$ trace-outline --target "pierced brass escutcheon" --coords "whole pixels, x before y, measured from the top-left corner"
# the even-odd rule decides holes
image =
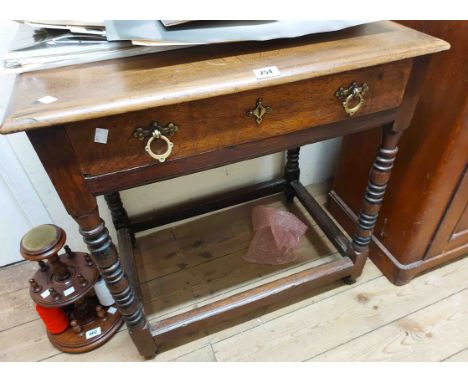
[[[340,88],[336,91],[335,96],[340,100],[345,111],[348,115],[353,116],[362,106],[365,102],[364,95],[369,89],[368,84],[364,82],[359,86],[355,81],[347,88]],[[350,104],[355,103],[355,105],[351,107]]]
[[[262,123],[264,115],[272,111],[272,108],[269,106],[265,106],[262,104],[262,100],[259,98],[256,103],[256,107],[247,111],[247,115],[255,118],[258,125]]]

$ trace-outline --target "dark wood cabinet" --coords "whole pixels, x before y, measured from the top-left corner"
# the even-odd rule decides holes
[[[406,21],[402,24],[448,41],[451,45],[451,49],[437,56],[431,61],[421,97],[410,127],[400,142],[400,147],[370,248],[370,257],[388,278],[397,285],[405,284],[418,274],[422,272],[468,253],[468,177],[467,173],[468,137],[468,21]],[[366,186],[368,167],[374,158],[370,149],[380,137],[377,129],[350,135],[344,138],[334,183],[328,199],[329,212],[351,233],[351,223],[359,212],[362,193]]]

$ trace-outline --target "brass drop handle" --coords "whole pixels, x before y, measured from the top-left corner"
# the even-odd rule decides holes
[[[152,135],[147,142],[145,149],[151,157],[157,160],[162,163],[163,162],[169,157],[172,151],[173,146],[174,146],[172,142],[165,136],[161,134],[159,130],[155,130],[152,134]],[[161,139],[165,141],[167,145],[167,149],[164,153],[160,154],[155,153],[151,150],[151,146],[152,142],[156,139]]]
[[[133,133],[133,137],[139,140],[143,140],[148,137],[149,138],[145,146],[145,151],[153,158],[161,162],[163,162],[168,158],[172,151],[174,145],[165,135],[174,136],[179,129],[179,126],[172,122],[167,123],[165,126],[160,124],[157,122],[152,122],[148,128],[139,127],[135,129]],[[161,154],[157,154],[152,151],[151,146],[152,142],[156,139],[162,139],[167,144],[167,148],[165,152]]]
[[[359,86],[355,81],[347,88],[340,88],[336,91],[335,96],[340,100],[345,111],[348,115],[353,116],[362,107],[365,102],[364,94],[370,89],[367,83],[363,83]]]

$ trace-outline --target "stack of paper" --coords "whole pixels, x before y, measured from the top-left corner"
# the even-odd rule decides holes
[[[188,47],[205,44],[233,42],[252,40],[261,41],[282,38],[292,38],[309,34],[333,31],[368,22],[360,20],[318,21],[210,21],[188,20],[116,20],[98,21],[76,20],[50,20],[44,21],[29,20],[22,21],[8,51],[3,57],[5,71],[19,73],[23,72],[132,56]]]
[[[3,65],[5,73],[18,73],[86,63],[158,52],[175,49],[172,45],[166,46],[138,46],[127,40],[119,41],[107,41],[104,28],[104,33],[88,33],[90,29],[72,32],[69,28],[49,24],[21,23],[18,28],[9,47],[8,52],[3,55]]]
[[[131,40],[135,43],[143,41],[147,43],[150,41],[154,43],[189,44],[206,44],[245,41],[262,41],[274,39],[300,37],[308,34],[328,32],[342,29],[368,22],[363,20],[306,20],[246,21],[198,21],[188,23],[184,22],[174,26],[168,27],[156,20],[109,20],[105,22],[106,27],[107,39],[111,41]]]
[[[70,30],[70,32],[102,35],[106,35],[105,26],[105,22],[102,20],[95,21],[87,20],[26,20],[23,22],[37,28]]]

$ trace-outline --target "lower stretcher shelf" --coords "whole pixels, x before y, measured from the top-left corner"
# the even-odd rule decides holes
[[[241,314],[253,308],[273,303],[278,299],[304,293],[310,288],[348,276],[353,265],[349,258],[342,257],[299,202],[287,203],[282,193],[218,212],[148,234],[139,234],[134,255],[138,271],[145,310],[153,326],[152,331],[157,341],[170,339],[177,334],[193,332],[211,322],[211,316],[216,314],[215,322],[222,319],[222,311],[227,310]],[[298,258],[295,262],[280,266],[262,265],[249,263],[242,259],[251,239],[250,210],[259,204],[288,209],[310,226],[297,249]],[[308,187],[320,204],[326,201],[327,184]],[[264,292],[262,286],[269,283],[278,287],[267,293],[272,296],[257,306],[257,298]],[[309,270],[317,267],[321,270],[313,275]],[[326,277],[317,282],[317,275]],[[230,303],[218,303],[222,300]]]

